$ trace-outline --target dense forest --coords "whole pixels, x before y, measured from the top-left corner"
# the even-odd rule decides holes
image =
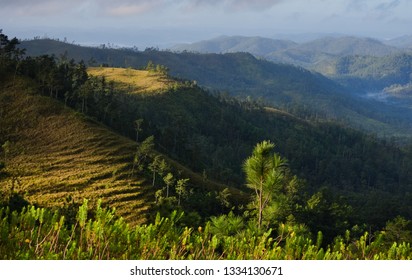
[[[271,107],[267,103],[248,97],[233,97],[225,93],[199,87],[195,82],[169,77],[167,67],[148,61],[140,70],[168,84],[160,90],[131,94],[134,87],[91,73],[84,62],[67,58],[64,54],[59,57],[46,55],[29,57],[18,46],[19,41],[0,33],[0,80],[2,84],[0,99],[0,142],[1,146],[0,179],[2,198],[0,256],[5,259],[131,259],[272,259],[395,259],[410,258],[412,215],[410,207],[412,180],[411,173],[412,153],[407,145],[397,146],[394,141],[385,140],[321,118],[304,119]],[[65,203],[59,206],[29,200],[35,186],[22,183],[33,171],[24,170],[25,162],[21,159],[30,154],[20,136],[29,126],[21,121],[33,115],[18,114],[18,105],[38,102],[44,104],[36,110],[36,118],[29,123],[33,126],[42,118],[51,120],[51,110],[58,115],[67,110],[77,119],[127,138],[127,157],[120,160],[126,163],[110,175],[134,187],[143,182],[143,191],[153,199],[146,204],[145,223],[135,217],[131,226],[105,199],[88,204],[87,197],[68,195]],[[75,137],[79,131],[66,130]],[[107,175],[103,175],[92,180],[104,179]],[[50,152],[45,147],[42,154]]]
[[[348,56],[342,57],[333,62],[331,68],[333,69],[330,74],[336,78],[341,83],[358,91],[377,91],[395,84],[402,85],[406,85],[411,81],[412,67],[412,57],[411,53],[407,52],[380,57],[366,56]]]

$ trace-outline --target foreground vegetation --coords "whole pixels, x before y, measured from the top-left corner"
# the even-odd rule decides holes
[[[412,259],[412,250],[409,243],[388,242],[389,233],[384,231],[372,236],[366,231],[358,238],[354,238],[348,230],[344,236],[336,238],[332,244],[322,247],[322,233],[317,234],[316,239],[312,238],[303,225],[279,224],[277,228],[261,231],[252,224],[243,225],[243,219],[232,215],[217,217],[203,227],[194,228],[180,226],[179,221],[184,214],[174,211],[168,218],[157,216],[154,223],[131,227],[122,219],[116,217],[114,211],[101,208],[99,202],[93,209],[93,213],[88,212],[88,202],[85,200],[78,210],[74,224],[67,224],[67,219],[57,211],[54,212],[44,208],[28,207],[19,212],[11,212],[6,208],[0,209],[0,259],[71,259],[75,260],[88,259],[169,259],[174,260],[207,259],[211,260],[224,259],[302,259],[325,260],[358,259]]]

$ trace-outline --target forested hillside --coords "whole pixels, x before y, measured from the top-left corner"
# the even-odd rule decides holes
[[[165,66],[147,60],[140,69],[103,67],[87,68],[83,61],[76,62],[65,55],[28,57],[18,47],[18,41],[1,34],[0,142],[1,146],[0,176],[1,196],[1,258],[115,259],[218,259],[280,258],[285,259],[394,259],[411,258],[409,230],[412,216],[410,206],[412,152],[407,146],[399,147],[390,142],[329,121],[303,119],[290,113],[269,107],[251,98],[235,98],[218,91],[210,91],[189,80],[176,79],[169,75]],[[255,59],[248,55],[234,54],[243,58],[246,65]],[[302,70],[303,79],[319,79]],[[283,67],[291,71],[296,74],[296,68]]]
[[[341,83],[357,91],[378,91],[390,86],[398,84],[403,85],[407,84],[411,82],[412,66],[412,57],[411,53],[400,53],[402,54],[397,54],[380,57],[368,56],[346,56],[333,61],[328,68],[330,69],[327,74],[334,78]]]
[[[221,36],[216,38],[193,43],[191,44],[180,44],[172,47],[172,51],[177,51],[184,52],[182,51],[205,53],[224,53],[243,52],[247,52],[257,56],[265,57],[271,53],[291,48],[297,46],[297,44],[291,41],[283,40],[277,40],[268,38],[258,37],[230,36]]]
[[[150,62],[155,65],[162,65],[172,77],[193,81],[198,85],[211,91],[227,92],[231,96],[248,97],[289,112],[302,118],[332,119],[382,136],[393,135],[397,137],[410,137],[412,131],[411,127],[412,115],[410,111],[372,100],[368,100],[352,94],[343,87],[319,74],[289,65],[277,64],[256,58],[248,53],[238,53],[218,54],[174,53],[166,51],[161,51],[151,48],[141,51],[130,49],[113,49],[105,47],[98,48],[82,47],[52,40],[34,40],[23,42],[22,46],[27,48],[27,55],[41,55],[46,54],[58,57],[62,56],[77,61],[84,60],[88,65],[95,66],[101,65],[142,69]],[[354,82],[350,87],[357,86]]]

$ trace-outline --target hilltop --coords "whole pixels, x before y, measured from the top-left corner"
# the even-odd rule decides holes
[[[119,90],[126,91],[131,94],[154,93],[161,93],[166,91],[170,89],[176,82],[166,76],[161,74],[154,71],[144,70],[138,70],[130,68],[97,67],[89,67],[87,71],[89,75],[105,77],[108,82],[114,82],[114,86]]]

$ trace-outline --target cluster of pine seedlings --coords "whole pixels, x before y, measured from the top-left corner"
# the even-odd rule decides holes
[[[100,201],[95,207],[90,207],[85,199],[76,214],[76,218],[70,222],[58,211],[28,206],[19,211],[11,211],[7,208],[0,208],[0,259],[70,259],[74,260],[87,259],[160,259],[186,260],[191,259],[252,259],[256,260],[269,259],[412,259],[411,245],[407,243],[398,244],[394,243],[383,250],[384,232],[372,240],[366,231],[359,239],[352,239],[348,230],[345,236],[336,238],[333,244],[322,248],[322,233],[314,239],[304,233],[300,225],[280,224],[278,229],[259,230],[258,227],[246,226],[240,230],[236,230],[243,221],[241,217],[231,214],[213,218],[203,227],[194,228],[179,226],[179,221],[185,213],[175,211],[168,217],[157,216],[154,223],[130,227],[123,219],[116,216],[114,209],[102,209]]]

